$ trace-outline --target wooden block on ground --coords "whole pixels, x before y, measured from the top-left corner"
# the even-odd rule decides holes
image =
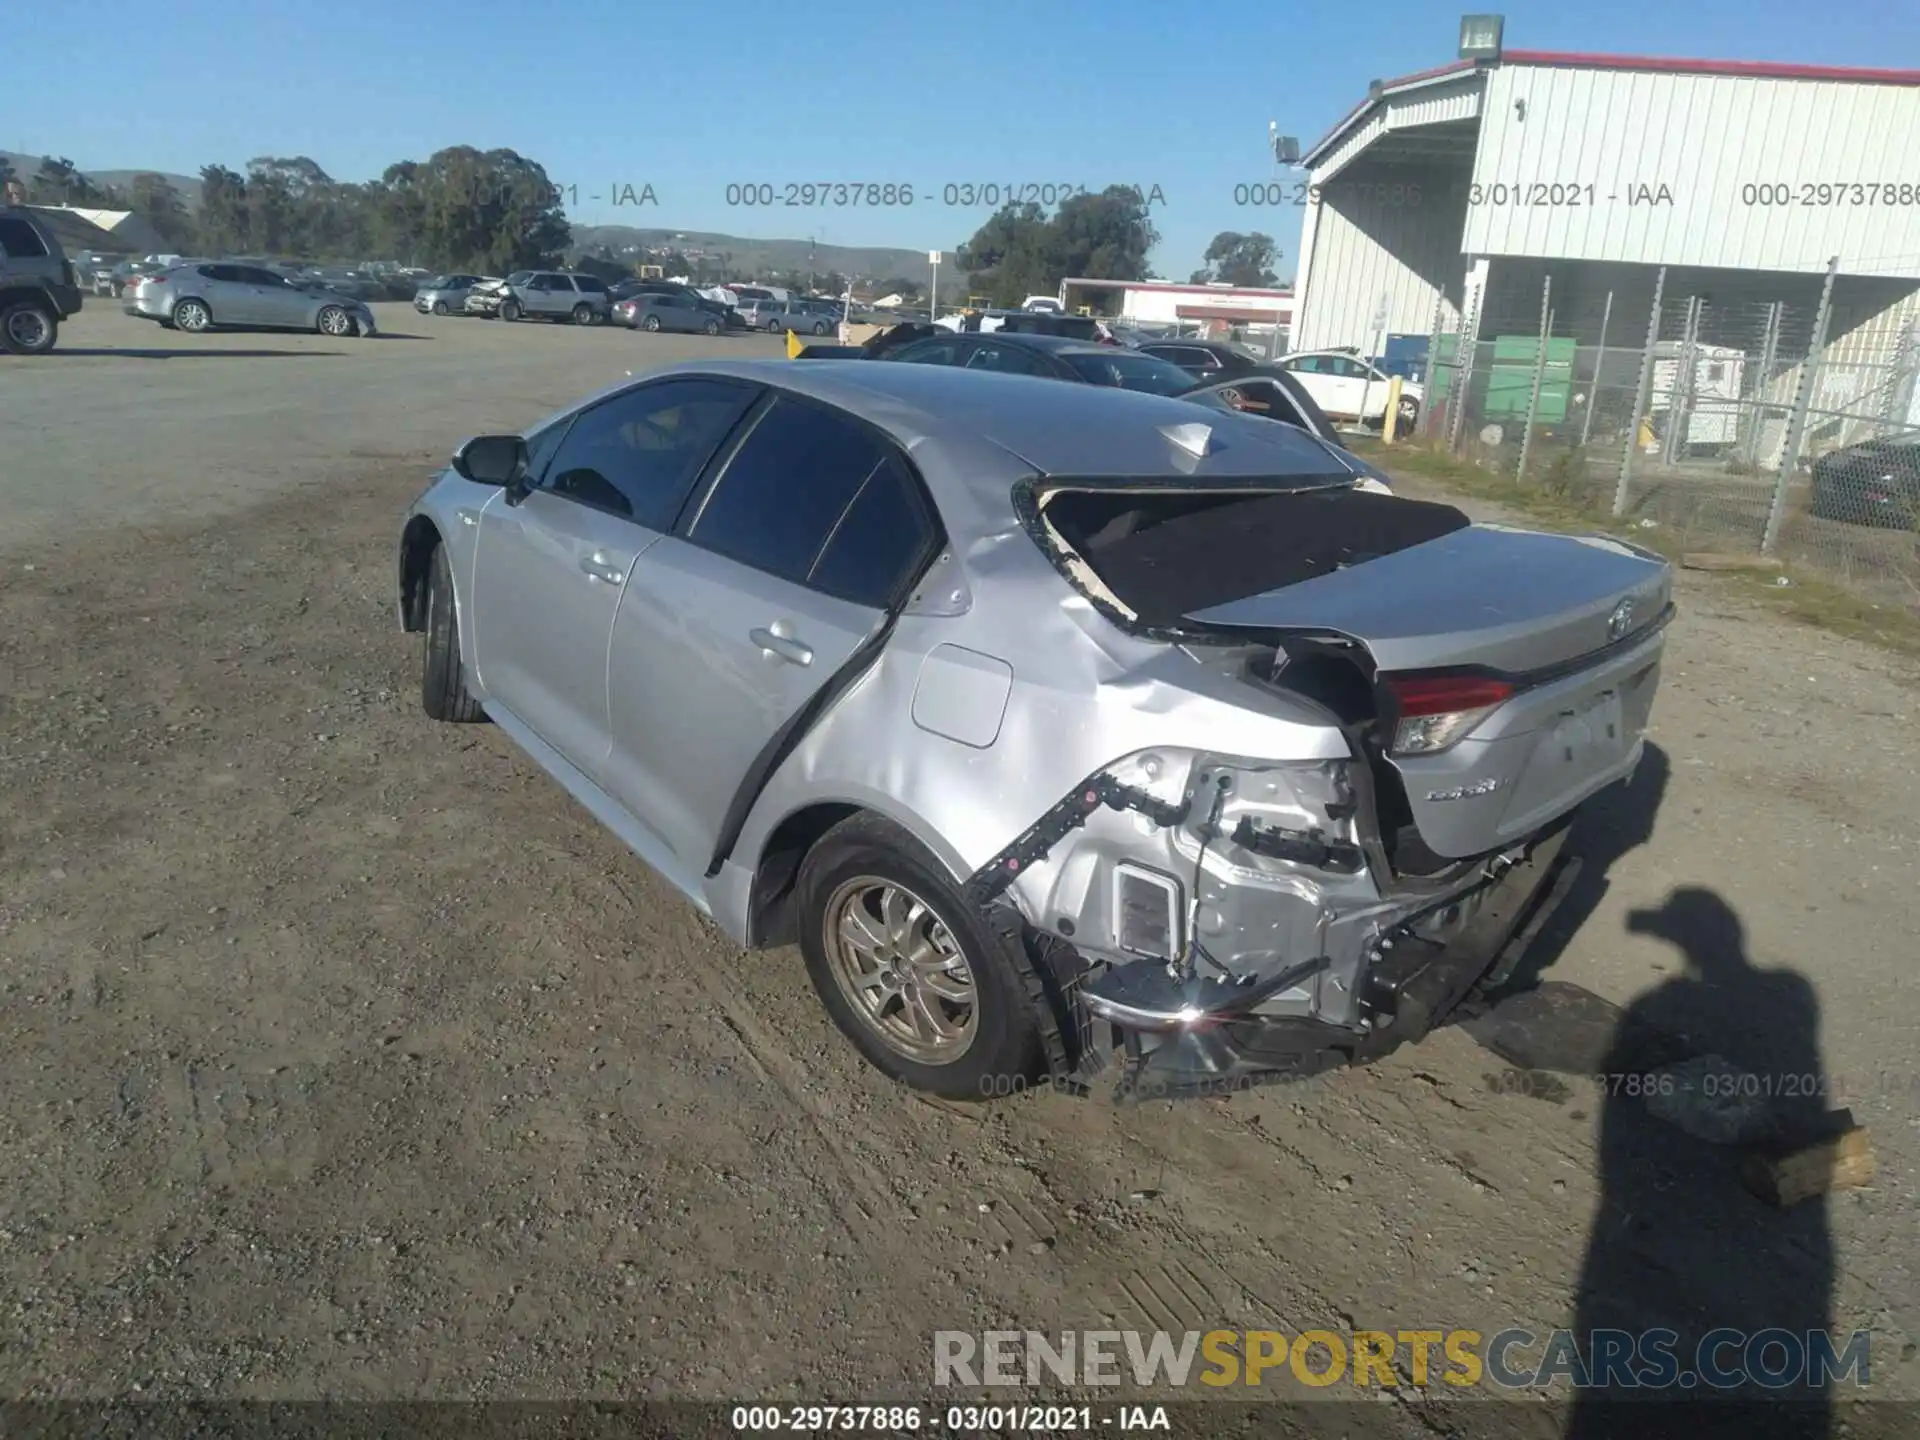
[[[1748,571],[1778,573],[1781,568],[1778,562],[1757,555],[1704,552],[1695,552],[1683,555],[1681,562],[1682,568],[1690,570],[1725,572]]]
[[[1835,1190],[1869,1185],[1875,1176],[1875,1160],[1867,1129],[1854,1124],[1850,1112],[1836,1112],[1819,1135],[1796,1144],[1770,1146],[1752,1151],[1742,1160],[1741,1181],[1758,1198],[1784,1208]]]

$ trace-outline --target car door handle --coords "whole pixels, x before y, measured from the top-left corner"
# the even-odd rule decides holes
[[[624,572],[617,566],[611,563],[602,555],[597,554],[590,557],[584,557],[579,562],[579,567],[590,579],[616,585],[621,584],[625,578]]]
[[[778,635],[768,628],[756,628],[750,632],[750,638],[761,650],[789,663],[801,666],[810,665],[813,658],[813,649],[800,641],[790,637]]]

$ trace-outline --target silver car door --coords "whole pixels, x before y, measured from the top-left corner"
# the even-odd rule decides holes
[[[243,273],[253,292],[255,305],[262,318],[257,323],[278,328],[307,329],[308,304],[305,297],[274,272],[249,266]]]
[[[477,676],[490,701],[503,707],[588,777],[595,777],[608,749],[607,658],[617,606],[635,559],[661,535],[659,514],[643,512],[633,498],[636,452],[645,460],[647,444],[661,444],[648,416],[664,402],[649,386],[617,395],[578,415],[535,485],[518,500],[506,491],[491,499],[481,514],[470,593],[471,632]]]
[[[702,467],[758,393],[746,383],[690,378],[661,381],[622,392],[579,415],[532,493],[516,507],[497,499],[483,512],[473,585],[476,667],[484,689],[590,778],[600,779],[609,748],[607,666],[615,615],[637,560],[662,538]]]
[[[197,267],[196,286],[211,310],[217,324],[250,326],[261,323],[259,301],[252,286],[244,281],[242,267],[223,263]]]
[[[879,635],[892,605],[931,552],[937,528],[911,469],[886,441],[842,412],[780,393],[760,411],[674,535],[651,548],[636,572],[616,623],[610,677],[614,740],[607,787],[666,841],[690,874],[704,873],[809,713],[865,642]]]

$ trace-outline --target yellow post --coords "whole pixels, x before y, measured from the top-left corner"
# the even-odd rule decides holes
[[[1402,377],[1396,376],[1391,379],[1388,389],[1382,434],[1383,444],[1394,444],[1399,412],[1399,405],[1403,384]]]

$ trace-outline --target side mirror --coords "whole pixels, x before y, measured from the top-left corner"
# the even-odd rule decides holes
[[[526,441],[519,435],[494,435],[470,438],[459,446],[452,457],[452,468],[463,478],[478,484],[505,487],[513,485],[524,477],[529,462]]]

